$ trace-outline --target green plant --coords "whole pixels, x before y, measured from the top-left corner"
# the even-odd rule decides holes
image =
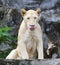
[[[2,27],[0,29],[0,43],[6,43],[13,48],[16,48],[16,44],[13,44],[16,42],[17,38],[18,37],[13,37],[10,33],[10,32],[12,29],[12,27],[4,27],[6,28]],[[12,49],[6,49],[8,50],[0,51],[0,58],[6,58],[6,57],[10,52]],[[15,42],[10,42],[13,41]]]
[[[13,29],[11,28],[13,27],[7,27],[3,28],[4,27],[0,28],[0,42],[4,42],[8,40],[9,39],[13,39],[12,35],[8,32]]]

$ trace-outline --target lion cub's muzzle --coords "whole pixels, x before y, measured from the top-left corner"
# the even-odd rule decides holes
[[[30,30],[34,30],[35,29],[35,25],[30,25]]]

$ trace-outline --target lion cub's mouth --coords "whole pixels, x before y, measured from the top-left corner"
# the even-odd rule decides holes
[[[36,28],[30,28],[30,30],[34,30]]]
[[[30,25],[30,30],[34,30],[35,29],[35,25]]]

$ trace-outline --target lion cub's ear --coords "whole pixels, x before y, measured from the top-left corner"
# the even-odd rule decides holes
[[[21,9],[21,14],[23,17],[26,13],[26,10],[25,9]]]
[[[38,7],[36,11],[38,15],[40,15],[41,9],[39,8]]]

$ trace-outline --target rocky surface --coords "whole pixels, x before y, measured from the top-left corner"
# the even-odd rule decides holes
[[[37,8],[41,8],[41,21],[39,22],[41,25],[44,35],[43,36],[44,44],[44,48],[48,48],[47,47],[49,40],[52,41],[52,39],[55,43],[57,40],[58,47],[58,51],[57,49],[58,53],[57,53],[59,56],[60,58],[60,0],[11,0],[13,1],[9,0],[0,0],[0,27],[4,27],[9,26],[13,27],[12,31],[11,32],[12,36],[17,36],[20,23],[21,23],[22,18],[20,13],[20,9],[23,8],[27,9],[25,10],[32,9],[36,10]],[[5,49],[10,49],[11,48],[9,44],[9,47],[7,44],[6,46],[7,48]],[[9,12],[12,8],[12,11],[9,15]],[[6,47],[2,46],[3,49]]]
[[[51,59],[45,60],[47,59],[43,60],[4,60],[0,59],[0,64],[3,65],[60,65],[60,59]]]

